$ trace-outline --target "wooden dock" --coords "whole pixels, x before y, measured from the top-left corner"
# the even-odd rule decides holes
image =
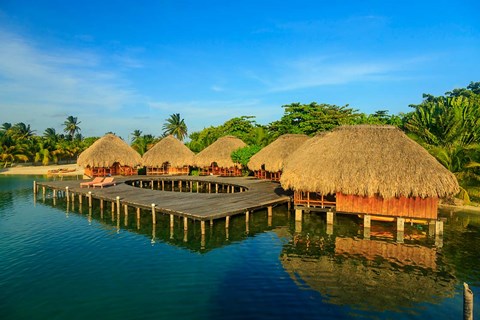
[[[201,221],[203,226],[205,221],[223,218],[227,219],[231,216],[245,213],[247,221],[249,213],[267,207],[270,216],[273,206],[290,202],[292,194],[283,190],[278,183],[252,178],[243,178],[209,176],[205,177],[193,176],[130,176],[128,177],[115,177],[116,185],[103,188],[81,188],[78,180],[34,182],[35,196],[41,191],[44,196],[50,189],[54,198],[63,197],[68,201],[83,202],[92,207],[94,198],[98,200],[102,209],[111,203],[112,212],[116,209],[119,215],[123,207],[126,213],[129,207],[137,208],[137,218],[143,208],[152,214],[152,220],[155,224],[155,213],[171,214],[172,221],[174,216]],[[171,188],[177,191],[163,191],[169,183]]]

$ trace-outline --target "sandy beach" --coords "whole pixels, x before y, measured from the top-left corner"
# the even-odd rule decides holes
[[[83,167],[79,166],[75,164],[68,164],[64,165],[59,165],[37,166],[19,166],[3,168],[0,171],[0,175],[47,175],[49,170],[56,170],[60,169],[69,170],[76,170],[70,172],[55,174],[58,175],[65,176],[69,175],[72,176],[79,175],[83,175]]]

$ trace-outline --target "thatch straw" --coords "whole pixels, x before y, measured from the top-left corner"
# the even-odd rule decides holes
[[[142,165],[149,167],[160,167],[166,162],[170,163],[171,167],[181,168],[181,167],[193,165],[194,153],[180,141],[171,135],[169,135],[160,141],[143,155],[142,160]]]
[[[218,167],[224,168],[228,168],[232,167],[236,165],[231,158],[231,153],[236,150],[240,148],[247,146],[242,140],[233,136],[224,136],[219,139],[196,155],[194,160],[197,167],[206,167],[211,165],[211,163],[216,162]]]
[[[107,168],[112,166],[114,163],[118,163],[123,166],[135,167],[141,163],[141,156],[123,140],[112,134],[108,134],[95,142],[87,149],[80,154],[76,163],[85,167],[103,167]]]
[[[263,164],[265,170],[271,172],[277,172],[283,170],[285,159],[290,155],[306,141],[308,140],[308,136],[300,134],[286,134],[281,136],[273,142],[261,150],[256,154],[252,156],[248,164],[248,168],[251,170],[261,170]]]
[[[454,175],[443,166],[421,146],[409,138],[400,129],[390,126],[370,126],[343,126],[325,134],[310,139],[291,156],[287,159],[281,179],[282,188],[300,191],[318,192],[324,194],[340,193],[363,196],[371,196],[378,195],[386,199],[394,197],[443,197],[455,194],[459,191],[458,183]]]

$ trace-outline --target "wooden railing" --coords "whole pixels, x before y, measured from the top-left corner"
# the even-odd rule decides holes
[[[309,207],[331,208],[336,206],[336,199],[335,195],[325,195],[318,193],[312,192],[308,192],[294,191],[294,204],[297,205]]]

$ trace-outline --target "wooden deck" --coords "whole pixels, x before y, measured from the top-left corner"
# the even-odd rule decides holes
[[[120,205],[150,210],[155,203],[155,211],[196,220],[204,221],[218,219],[248,212],[289,202],[291,198],[291,194],[283,190],[279,184],[274,182],[258,180],[253,178],[225,177],[207,176],[209,177],[187,176],[131,176],[129,177],[115,177],[117,185],[104,188],[80,188],[80,180],[36,182],[37,190],[46,194],[46,190],[65,191],[67,186],[70,196],[73,192],[76,198],[75,202],[79,201],[78,196],[86,197],[90,191],[92,198],[115,203],[120,196]],[[125,183],[132,180],[140,180],[146,183],[154,182],[156,186],[159,181],[186,181],[195,183],[212,184],[211,191],[215,192],[215,184],[240,186],[247,190],[241,192],[229,193],[203,193],[154,190],[132,186]],[[84,204],[89,201],[83,198]]]

